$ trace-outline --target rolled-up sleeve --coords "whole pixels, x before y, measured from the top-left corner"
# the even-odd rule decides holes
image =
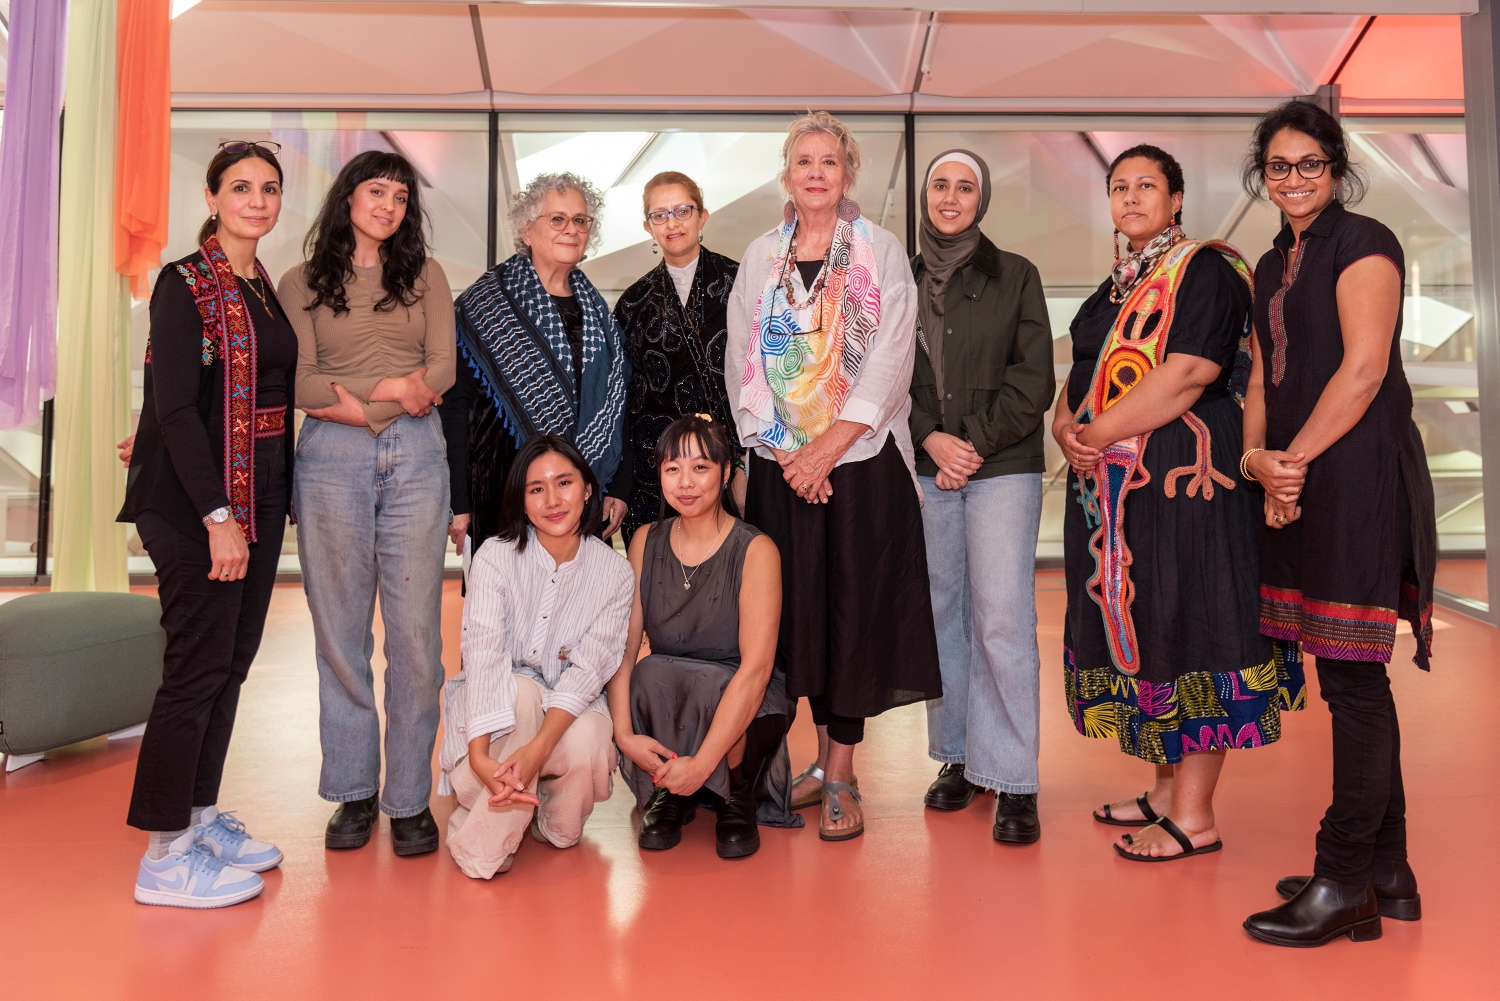
[[[472,561],[468,579],[468,591],[464,605],[461,647],[466,682],[464,686],[464,727],[466,741],[488,734],[494,736],[507,734],[514,728],[517,691],[511,656],[507,646],[506,591],[511,584],[497,556],[499,543],[491,541],[481,548]]]
[[[907,259],[895,238],[882,232],[878,249],[880,293],[880,321],[855,383],[838,419],[868,425],[867,437],[880,431],[905,412],[908,403],[915,354],[916,290]]]
[[[634,593],[634,577],[629,565],[610,554],[608,570],[586,583],[583,590],[592,594],[580,594],[573,600],[585,599],[598,610],[592,616],[588,630],[568,651],[568,662],[555,684],[542,698],[543,711],[558,707],[578,717],[596,701],[619,666],[625,650]]]

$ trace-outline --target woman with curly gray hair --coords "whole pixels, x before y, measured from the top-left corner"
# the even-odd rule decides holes
[[[449,533],[460,550],[467,534],[477,545],[497,532],[502,486],[519,447],[535,434],[558,434],[575,443],[606,490],[604,538],[614,534],[627,508],[629,463],[621,463],[628,365],[620,331],[600,293],[577,266],[597,242],[603,198],[590,182],[568,172],[536,176],[513,199],[509,214],[517,252],[473,283],[456,301],[458,353],[457,382],[440,407],[448,446],[453,519]]]

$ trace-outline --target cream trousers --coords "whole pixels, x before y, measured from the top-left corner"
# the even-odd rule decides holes
[[[449,821],[447,843],[453,859],[467,876],[486,879],[508,870],[534,813],[539,834],[558,849],[576,845],[595,803],[607,800],[612,793],[612,773],[616,761],[611,722],[602,714],[586,711],[571,724],[539,771],[537,786],[540,808],[523,802],[493,809],[488,803],[489,791],[471,769],[468,756],[462,757],[449,776],[458,801]],[[544,690],[535,680],[517,675],[516,728],[490,742],[490,756],[500,763],[533,739],[540,730],[544,715],[541,705]]]

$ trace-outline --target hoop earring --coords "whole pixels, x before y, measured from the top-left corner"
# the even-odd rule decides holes
[[[861,216],[861,210],[859,204],[846,196],[838,204],[836,210],[839,219],[846,222],[853,222]]]
[[[651,251],[653,255],[660,255],[660,250],[659,245],[654,241],[652,243]]]

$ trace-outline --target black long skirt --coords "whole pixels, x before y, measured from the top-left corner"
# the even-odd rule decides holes
[[[873,458],[836,466],[829,478],[834,492],[827,504],[811,504],[799,498],[784,480],[778,463],[750,454],[746,519],[772,539],[781,553],[783,588],[779,651],[787,670],[787,693],[791,698],[824,696],[831,714],[864,719],[901,705],[940,697],[942,692],[920,507],[913,479],[893,438]]]

